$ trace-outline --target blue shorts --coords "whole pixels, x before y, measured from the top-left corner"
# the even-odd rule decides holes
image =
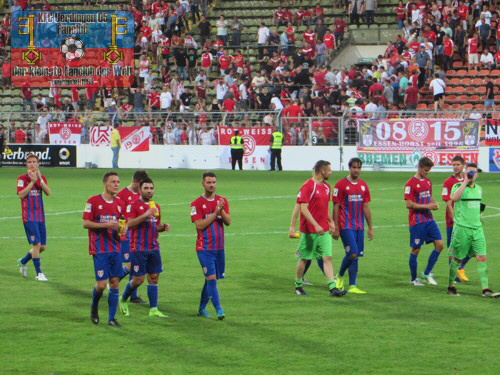
[[[130,253],[130,240],[128,239],[120,242],[120,251],[122,258],[122,262],[125,263],[129,263],[131,262]]]
[[[34,222],[30,221],[24,223],[24,226],[27,237],[29,244],[37,244],[46,245],[46,231],[45,222]]]
[[[431,221],[422,223],[409,227],[410,233],[410,247],[412,248],[419,249],[424,243],[427,244],[437,240],[442,240],[441,233],[435,221]]]
[[[340,231],[340,236],[347,256],[355,254],[359,257],[362,257],[364,254],[364,230],[359,230],[345,229]]]
[[[160,251],[153,251],[143,252],[138,251],[130,253],[131,265],[131,272],[133,276],[143,276],[147,273],[148,274],[158,274],[163,272],[162,262],[161,257]]]
[[[452,239],[452,235],[453,227],[449,227],[451,228],[446,228],[447,236],[447,248],[450,248],[451,243]]]
[[[123,276],[123,271],[120,253],[115,252],[113,253],[106,253],[93,255],[94,269],[95,273],[95,277],[97,281],[106,280],[115,277],[119,278]]]
[[[202,250],[197,252],[198,258],[204,274],[206,276],[216,275],[216,279],[223,279],[225,271],[225,257],[224,250]]]

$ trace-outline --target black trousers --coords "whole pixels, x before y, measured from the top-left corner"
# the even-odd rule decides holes
[[[278,171],[282,171],[281,154],[282,149],[271,149],[271,170],[275,170],[275,166],[277,162]]]
[[[2,167],[3,161],[3,153],[5,149],[5,144],[4,146],[3,141],[1,145],[0,143],[0,167]]]
[[[244,153],[244,150],[242,149],[231,149],[232,171],[233,170],[235,170],[236,164],[237,162],[240,170],[244,169],[243,168],[242,165],[242,161]]]

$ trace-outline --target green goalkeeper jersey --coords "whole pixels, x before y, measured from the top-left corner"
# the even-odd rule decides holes
[[[482,198],[482,188],[476,184],[473,187],[469,186],[466,187],[462,195],[458,201],[454,203],[454,223],[461,226],[474,229],[482,227],[482,224],[480,218],[480,206]],[[462,183],[458,183],[453,186],[451,196],[458,190]]]

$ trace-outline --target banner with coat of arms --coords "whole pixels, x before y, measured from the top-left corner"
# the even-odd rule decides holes
[[[48,124],[50,144],[57,145],[81,145],[82,124],[77,122],[65,123],[67,122],[49,122]]]
[[[149,151],[149,148],[151,133],[149,126],[124,126],[118,128],[122,142],[122,151],[132,151],[136,152],[141,151]],[[109,147],[110,143],[112,128],[111,126],[93,126],[90,131],[90,145],[97,147]]]
[[[358,155],[366,166],[378,166],[384,168],[403,168],[414,169],[417,165],[420,158],[429,157],[434,163],[437,168],[447,168],[451,166],[451,162],[454,156],[460,155],[468,162],[477,162],[479,155],[479,124],[477,120],[452,119],[436,118],[432,119],[358,119],[359,138],[358,149]]]

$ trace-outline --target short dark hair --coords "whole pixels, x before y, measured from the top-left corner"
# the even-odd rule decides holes
[[[205,172],[204,174],[203,172],[202,178],[204,181],[206,177],[214,177],[214,178],[216,177],[215,173],[211,172]]]
[[[134,182],[140,182],[148,178],[150,178],[149,177],[146,171],[141,169],[135,171],[132,178]]]
[[[106,183],[109,177],[112,176],[118,176],[118,173],[116,172],[110,171],[112,172],[108,172],[104,174],[103,179],[103,183]]]
[[[38,161],[36,162],[39,162],[39,158],[36,154],[32,153],[31,153],[27,155],[25,159],[25,161],[27,161],[32,158],[34,158]]]
[[[467,162],[466,168],[470,167],[475,168],[476,168],[477,170],[478,166],[476,163],[470,162],[468,164]]]
[[[431,167],[431,169],[434,165],[434,163],[430,158],[426,157],[423,157],[419,160],[418,165],[420,167]]]
[[[147,178],[142,179],[139,184],[139,187],[142,188],[142,187],[145,183],[149,183],[154,185],[154,182],[149,177],[145,177]]]
[[[465,161],[462,156],[458,155],[456,155],[452,160],[452,162],[458,161],[459,162],[462,164],[465,164]]]
[[[323,160],[320,160],[316,162],[314,166],[314,173],[318,174],[319,173],[320,173],[323,168],[327,166],[331,165],[331,163],[327,161]]]
[[[355,163],[359,164],[360,169],[361,168],[363,163],[361,159],[357,157],[353,157],[355,158],[351,158],[348,164],[348,167],[351,168]]]

